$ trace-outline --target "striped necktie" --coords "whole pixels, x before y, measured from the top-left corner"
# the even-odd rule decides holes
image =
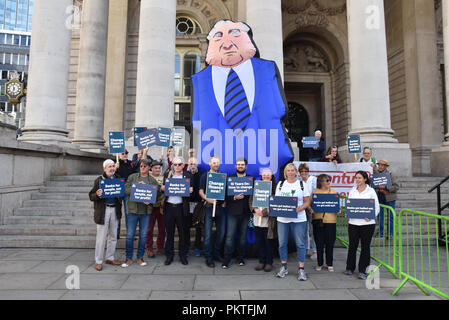
[[[227,79],[225,94],[225,102],[224,109],[225,113],[224,115],[227,122],[233,130],[240,129],[239,133],[245,131],[249,118],[251,114],[248,101],[245,92],[244,88],[236,72],[232,69],[231,69]]]

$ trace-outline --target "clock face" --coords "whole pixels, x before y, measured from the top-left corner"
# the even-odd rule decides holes
[[[21,90],[20,84],[15,82],[11,82],[13,83],[9,83],[6,89],[8,94],[12,96],[18,96],[20,94]]]

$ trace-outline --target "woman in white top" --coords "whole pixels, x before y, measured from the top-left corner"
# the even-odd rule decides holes
[[[366,270],[370,263],[370,244],[375,230],[376,220],[365,218],[363,219],[349,219],[348,229],[349,239],[349,244],[345,275],[352,275],[356,266],[356,254],[359,242],[361,242],[361,251],[358,268],[359,270],[359,279],[366,280]],[[373,199],[375,202],[375,212],[376,218],[379,213],[380,208],[377,195],[374,189],[369,186],[370,183],[369,178],[367,173],[363,171],[358,171],[355,176],[356,185],[350,192],[348,198],[351,199]]]
[[[307,229],[307,219],[305,209],[309,207],[310,201],[310,196],[308,188],[304,188],[304,185],[302,181],[297,179],[298,172],[296,166],[290,163],[285,166],[284,173],[285,181],[279,183],[276,189],[276,196],[298,197],[297,217],[293,218],[288,218],[278,217],[277,222],[280,260],[282,265],[277,277],[284,278],[288,273],[287,265],[288,255],[288,246],[289,232],[291,231],[294,237],[297,249],[297,258],[299,265],[298,276],[298,280],[303,281],[307,281],[307,276],[304,270],[304,264],[306,256],[305,236]]]

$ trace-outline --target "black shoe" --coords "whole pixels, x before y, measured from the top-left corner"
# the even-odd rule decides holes
[[[206,260],[206,265],[211,268],[214,268],[215,266],[214,262],[211,260]]]
[[[173,258],[171,257],[167,257],[166,261],[164,263],[165,265],[169,265],[173,262]]]
[[[222,263],[222,268],[224,269],[228,269],[230,266],[230,261],[226,260]]]
[[[188,261],[186,257],[180,257],[180,260],[183,265],[188,265]]]
[[[245,263],[243,259],[239,259],[239,263],[238,261],[239,265],[240,266],[245,266]]]

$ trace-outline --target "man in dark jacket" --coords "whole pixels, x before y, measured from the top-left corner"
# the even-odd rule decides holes
[[[120,154],[120,157],[118,165],[117,174],[126,181],[130,175],[137,172],[139,166],[134,164],[129,160],[128,159],[128,150],[125,149],[125,153]],[[128,206],[128,196],[125,195],[122,199],[124,212],[125,216],[125,222],[127,226]],[[120,239],[121,219],[118,221],[117,238],[118,239]]]
[[[190,212],[193,214],[194,209],[197,204],[202,201],[202,200],[199,194],[201,176],[204,174],[204,171],[197,169],[197,162],[196,158],[192,157],[189,160],[189,168],[188,172],[192,175],[192,182],[193,192],[190,198]],[[201,240],[202,229],[204,225],[204,219],[202,219],[197,221],[193,221],[186,231],[189,235],[191,225],[195,226],[195,255],[199,257],[201,254],[201,249],[202,245]],[[190,237],[187,237],[186,241],[187,247],[190,247]],[[190,150],[194,150],[190,148],[189,152],[190,154]]]
[[[101,271],[103,267],[104,253],[106,242],[107,239],[106,259],[104,263],[116,266],[120,265],[120,263],[114,259],[117,240],[117,221],[121,219],[121,198],[117,197],[108,199],[102,199],[102,190],[100,187],[100,180],[118,178],[115,174],[116,166],[112,160],[108,159],[103,164],[104,171],[103,175],[98,177],[94,182],[94,186],[89,193],[90,200],[94,202],[94,220],[97,225],[97,230],[95,256],[96,270]]]
[[[222,265],[223,270],[229,268],[233,252],[234,252],[234,237],[237,229],[238,230],[239,238],[237,246],[238,262],[241,267],[245,265],[244,259],[246,244],[246,237],[247,229],[250,217],[249,198],[251,196],[245,196],[241,194],[239,195],[226,197],[226,204],[228,208],[228,226],[225,245],[224,256],[224,261]],[[247,160],[243,158],[239,158],[236,162],[236,174],[231,175],[228,177],[241,177],[250,176],[246,174]]]
[[[179,254],[181,263],[184,265],[188,265],[187,254],[188,247],[186,247],[186,237],[190,237],[190,234],[187,235],[185,231],[186,227],[185,226],[190,224],[191,214],[190,216],[189,201],[190,197],[186,197],[166,196],[163,202],[166,231],[167,235],[165,247],[166,258],[165,265],[169,265],[172,263],[174,256],[174,242],[175,226],[177,226],[179,238]],[[180,157],[175,157],[173,160],[173,171],[168,171],[164,176],[164,184],[160,190],[165,191],[165,182],[167,178],[174,179],[191,179],[191,174],[186,171],[183,171],[184,165],[184,160]],[[190,188],[190,195],[193,191],[192,185]]]

